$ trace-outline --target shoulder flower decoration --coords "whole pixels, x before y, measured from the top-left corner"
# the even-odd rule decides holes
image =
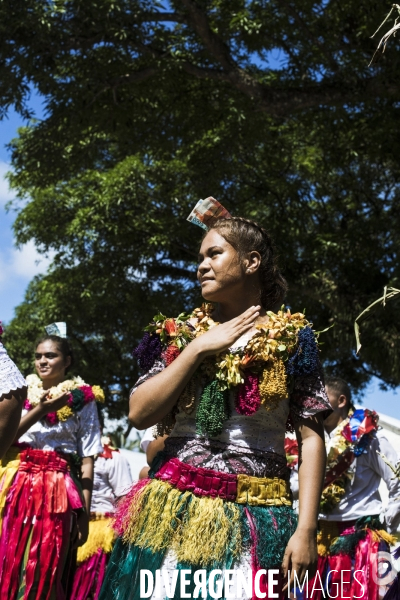
[[[161,359],[162,354],[168,353],[162,357],[166,360],[168,365],[193,338],[190,326],[186,323],[191,316],[181,313],[176,319],[168,318],[162,314],[156,315],[151,323],[145,329],[145,334],[137,347],[133,350],[132,354],[138,361],[140,369],[147,371],[151,369],[157,359]]]
[[[233,348],[205,360],[184,391],[172,415],[167,415],[165,426],[160,427],[158,434],[167,433],[178,409],[189,413],[194,409],[197,383],[201,382],[203,390],[197,406],[196,421],[198,433],[215,436],[221,433],[224,421],[229,417],[229,390],[236,391],[235,409],[239,414],[252,415],[262,406],[267,410],[272,410],[287,397],[293,378],[310,374],[319,369],[317,335],[303,313],[292,313],[283,307],[276,313],[268,312],[264,322],[255,326],[257,331],[244,347]],[[188,315],[183,313],[175,319],[168,318],[161,314],[155,316],[153,321],[145,330],[145,335],[133,353],[142,370],[149,371],[157,360],[162,360],[167,367],[192,340],[220,324],[212,319],[213,304],[205,303]]]
[[[81,411],[85,405],[91,402],[96,401],[103,403],[105,399],[104,391],[98,386],[89,386],[79,376],[62,382],[57,386],[50,388],[48,397],[53,398],[69,392],[69,396],[66,406],[53,413],[48,413],[45,418],[48,424],[53,425],[61,421],[66,421],[70,418],[77,412]],[[44,391],[41,379],[36,374],[31,374],[26,377],[28,388],[28,397],[24,404],[24,408],[29,411],[39,404]]]

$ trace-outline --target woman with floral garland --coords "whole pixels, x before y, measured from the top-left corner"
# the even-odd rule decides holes
[[[140,570],[150,571],[155,583],[152,598],[220,597],[241,598],[265,597],[267,588],[282,595],[293,582],[293,569],[301,581],[308,569],[314,569],[317,561],[316,536],[318,507],[325,464],[325,455],[321,414],[330,408],[321,378],[316,337],[304,315],[284,310],[271,312],[283,299],[287,286],[277,266],[271,241],[266,231],[255,222],[231,215],[212,198],[199,202],[193,221],[207,228],[199,253],[198,277],[204,298],[210,302],[190,315],[171,320],[157,314],[135,353],[145,373],[131,391],[129,419],[139,430],[157,424],[159,435],[170,432],[163,451],[153,460],[150,478],[135,484],[119,507],[115,526],[119,534],[102,589],[101,600],[135,600],[143,597],[151,577],[141,579]],[[302,455],[300,470],[300,513],[298,521],[292,507],[284,448],[285,430],[289,414],[296,430]],[[276,586],[277,573],[264,574],[271,569],[282,569]],[[223,572],[224,591],[218,577]]]
[[[0,470],[0,507],[2,511],[0,546],[0,598],[34,600],[65,600],[68,596],[68,587],[72,582],[71,572],[74,562],[74,548],[84,543],[87,538],[93,476],[93,456],[102,451],[100,429],[95,400],[104,401],[104,394],[98,386],[89,387],[79,376],[68,380],[66,374],[73,364],[72,352],[66,339],[57,335],[45,335],[36,345],[35,366],[39,376],[31,375],[27,377],[28,393],[16,439],[16,446],[12,447]]]

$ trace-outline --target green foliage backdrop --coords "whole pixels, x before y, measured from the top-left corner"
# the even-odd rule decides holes
[[[199,301],[195,280],[195,261],[201,233],[184,220],[198,198],[214,195],[232,212],[259,220],[273,235],[290,288],[287,301],[294,309],[306,308],[317,329],[335,325],[324,337],[322,357],[327,370],[341,374],[360,390],[374,374],[390,386],[399,385],[399,321],[396,303],[377,314],[363,328],[363,361],[354,356],[353,322],[358,313],[379,295],[386,284],[399,287],[400,170],[399,101],[400,53],[396,39],[391,40],[384,56],[372,68],[367,66],[377,43],[369,38],[390,7],[370,0],[315,1],[273,0],[177,0],[168,2],[129,0],[1,0],[0,7],[0,109],[4,114],[11,105],[26,114],[29,86],[35,86],[45,99],[46,118],[23,129],[13,144],[13,175],[9,178],[22,203],[14,228],[20,244],[33,238],[42,250],[57,252],[50,273],[31,282],[25,299],[7,329],[7,343],[13,357],[29,371],[32,341],[47,322],[66,319],[79,358],[81,374],[90,381],[122,392],[107,399],[112,416],[125,413],[127,393],[137,374],[130,353],[147,321],[157,309],[173,315]]]

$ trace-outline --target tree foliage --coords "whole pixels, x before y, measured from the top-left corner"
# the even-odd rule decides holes
[[[400,384],[399,321],[395,304],[378,313],[364,328],[362,361],[354,355],[353,321],[357,314],[379,295],[384,285],[399,287],[399,135],[399,50],[397,40],[391,40],[384,56],[368,69],[376,43],[369,38],[388,10],[372,0],[315,1],[269,0],[176,0],[165,4],[152,0],[0,1],[0,62],[1,66],[0,106],[26,110],[29,85],[34,85],[45,99],[46,117],[27,126],[13,143],[13,186],[25,203],[16,220],[15,231],[20,244],[33,238],[42,250],[57,252],[50,273],[33,281],[7,332],[13,356],[28,368],[30,342],[46,321],[67,319],[81,362],[81,371],[89,380],[121,387],[124,397],[136,374],[129,352],[155,309],[171,314],[192,307],[199,294],[194,284],[197,247],[201,234],[184,220],[198,198],[214,195],[233,213],[255,218],[268,229],[274,238],[290,288],[287,302],[296,309],[305,307],[317,330],[335,324],[323,338],[322,357],[326,368],[347,378],[359,390],[375,374],[389,386]],[[123,404],[110,400],[110,410],[118,414]]]

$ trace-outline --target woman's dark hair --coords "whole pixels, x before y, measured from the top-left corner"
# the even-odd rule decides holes
[[[74,359],[72,350],[70,345],[67,339],[56,335],[45,335],[37,340],[35,344],[35,351],[37,346],[42,343],[49,340],[55,343],[59,351],[63,355],[64,361],[69,355],[71,358],[71,362],[69,366],[65,370],[66,374],[72,367],[74,363]]]
[[[266,230],[255,222],[251,220],[240,217],[232,217],[228,219],[220,219],[215,222],[210,229],[215,229],[227,242],[233,246],[238,253],[240,258],[252,251],[257,251],[261,257],[261,263],[259,269],[261,292],[261,296],[260,300],[263,307],[267,309],[274,308],[281,305],[288,289],[287,283],[281,273],[277,264],[274,247],[271,239]]]

